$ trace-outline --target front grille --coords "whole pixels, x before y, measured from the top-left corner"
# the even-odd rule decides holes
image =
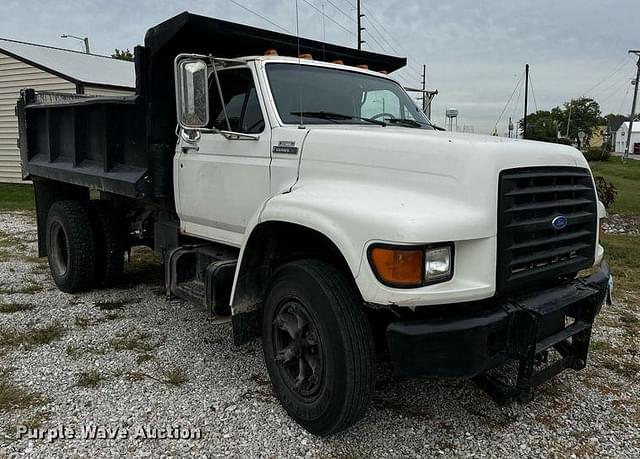
[[[501,173],[499,187],[497,281],[498,294],[526,290],[546,281],[576,272],[592,265],[594,260],[597,220],[596,196],[588,169],[573,167],[533,167],[507,170]],[[561,229],[555,229],[551,222],[558,216],[566,217],[567,225]]]

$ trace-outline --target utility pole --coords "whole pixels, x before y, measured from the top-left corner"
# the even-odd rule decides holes
[[[357,0],[357,38],[358,44],[357,46],[358,50],[362,50],[362,44],[366,42],[362,39],[362,31],[366,29],[362,26],[362,18],[365,15],[361,13],[361,1]]]
[[[422,97],[421,95],[422,103],[422,109],[425,114],[426,112],[427,105],[426,84],[426,66],[427,65],[423,64],[422,83]]]
[[[523,139],[526,139],[527,131],[527,122],[528,100],[528,93],[529,71],[529,64],[525,64],[525,90],[524,107],[523,130]]]
[[[638,86],[640,78],[640,50],[629,50],[629,53],[638,56],[637,67],[635,82],[634,95],[633,99],[630,119],[629,124],[629,130],[627,134],[626,148],[624,153],[623,160],[627,160],[629,155],[634,122],[636,105],[638,93]]]

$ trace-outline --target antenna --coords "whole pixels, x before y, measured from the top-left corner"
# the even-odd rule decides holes
[[[297,51],[298,59],[298,67],[299,73],[301,70],[301,61],[299,25],[299,17],[298,0],[295,0],[295,6],[296,28]],[[301,101],[302,95],[300,85],[298,83],[298,101],[300,117],[299,127],[303,127],[303,122],[302,99]]]

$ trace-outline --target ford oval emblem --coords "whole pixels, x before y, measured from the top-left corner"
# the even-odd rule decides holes
[[[566,216],[560,215],[554,218],[551,222],[552,225],[555,230],[560,230],[566,227],[568,223],[568,220]]]

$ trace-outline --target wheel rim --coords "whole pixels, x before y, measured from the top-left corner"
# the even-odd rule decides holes
[[[66,274],[68,263],[68,247],[66,235],[60,222],[54,221],[50,228],[51,253],[49,254],[49,258],[55,271],[59,276],[63,276]]]
[[[287,386],[294,392],[306,398],[316,395],[321,389],[325,358],[317,327],[305,305],[296,299],[287,299],[281,303],[277,309],[272,323],[274,352],[278,368]]]

